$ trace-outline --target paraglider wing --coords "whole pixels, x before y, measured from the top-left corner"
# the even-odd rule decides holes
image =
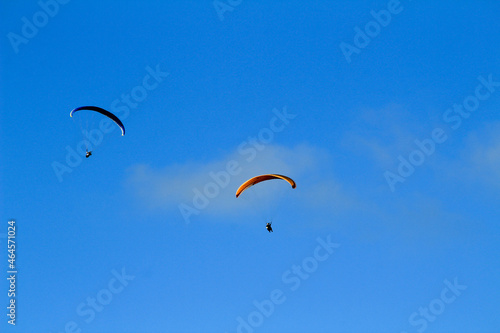
[[[296,183],[290,178],[286,176],[277,174],[265,174],[267,175],[262,175],[254,177],[248,180],[241,185],[236,192],[236,197],[239,197],[240,194],[248,188],[258,183],[269,180],[274,179],[281,179],[287,181],[293,187],[291,188],[296,188]]]
[[[120,120],[120,119],[110,112],[99,107],[93,106],[84,106],[76,108],[70,112],[70,117],[72,117],[74,113],[81,110],[85,110],[94,111],[99,113],[109,118],[115,122],[120,128],[122,133],[122,137],[125,133],[125,129],[123,124]]]

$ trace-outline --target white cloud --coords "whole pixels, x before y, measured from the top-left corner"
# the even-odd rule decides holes
[[[245,199],[235,198],[235,193],[240,184],[252,176],[269,173],[287,174],[297,182],[297,189],[292,191],[287,184],[279,182],[271,182],[265,185],[266,191],[260,191],[258,200],[265,203],[274,200],[276,193],[287,198],[292,204],[316,209],[323,208],[330,210],[355,206],[355,200],[349,197],[339,182],[334,179],[332,170],[333,162],[328,151],[304,144],[291,148],[275,145],[263,146],[262,150],[255,149],[253,155],[247,150],[239,149],[226,157],[206,164],[188,163],[181,165],[168,166],[160,170],[144,164],[136,165],[130,168],[127,183],[133,194],[140,199],[141,204],[155,211],[176,211],[180,218],[190,222],[205,215],[221,217],[229,217],[248,212],[252,204],[252,198],[249,194]]]
[[[467,140],[466,145],[461,155],[461,159],[455,169],[458,170],[457,175],[462,178],[475,182],[480,181],[489,186],[500,187],[500,122],[487,125],[480,131],[475,132],[470,135]]]
[[[380,109],[362,109],[354,123],[351,125],[351,129],[345,136],[342,143],[344,147],[348,148],[353,151],[370,156],[381,168],[388,168],[394,165],[397,156],[403,152],[414,150],[413,141],[422,131],[422,126],[420,126],[417,118],[401,105],[394,104],[390,104]]]

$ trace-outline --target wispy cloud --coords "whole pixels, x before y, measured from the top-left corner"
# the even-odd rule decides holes
[[[333,162],[328,151],[306,144],[302,144],[292,148],[276,145],[268,145],[251,160],[237,150],[223,158],[205,164],[199,163],[190,163],[168,166],[162,169],[156,169],[146,164],[140,164],[130,167],[126,183],[141,204],[154,211],[178,211],[184,209],[194,212],[190,218],[194,220],[205,215],[222,217],[244,212],[249,206],[248,200],[239,200],[235,198],[235,192],[239,185],[252,176],[268,173],[275,173],[289,175],[297,182],[297,189],[286,194],[292,202],[313,208],[338,209],[345,209],[355,205],[355,200],[347,194],[343,187],[335,178],[332,171]],[[273,191],[263,191],[260,199],[264,201],[273,199]]]
[[[418,130],[418,121],[406,108],[401,105],[391,103],[380,109],[361,109],[357,118],[352,124],[351,129],[345,136],[342,142],[344,147],[348,147],[353,151],[369,156],[380,166],[383,168],[391,167],[394,163],[394,155],[401,151],[408,150],[411,146]]]
[[[500,122],[496,122],[485,125],[481,130],[473,132],[466,139],[464,148],[460,154],[460,158],[454,162],[450,162],[450,167],[446,168],[449,174],[452,169],[451,176],[470,183],[481,183],[489,187],[500,189]]]

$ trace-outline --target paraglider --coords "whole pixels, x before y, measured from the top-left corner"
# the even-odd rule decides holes
[[[71,118],[75,112],[82,111],[91,111],[96,112],[103,115],[111,120],[119,127],[121,131],[121,135],[124,136],[125,132],[125,128],[121,120],[112,113],[106,110],[96,106],[84,106],[73,109],[70,113]],[[93,115],[91,112],[89,116],[77,117],[80,124],[86,147],[85,157],[88,158],[92,155],[90,144],[88,141],[89,131],[89,124],[89,120],[93,119]]]
[[[264,174],[266,175],[262,175],[251,178],[243,183],[237,190],[236,193],[236,198],[238,198],[244,191],[252,186],[261,182],[275,179],[279,179],[287,181],[292,187],[294,189],[296,188],[296,184],[294,180],[286,176],[277,174]],[[272,222],[268,222],[266,225],[266,230],[267,228],[268,232],[273,232],[272,226]]]
[[[276,179],[281,179],[287,181],[292,187],[294,190],[296,187],[296,183],[290,178],[286,176],[277,174],[264,174],[266,175],[262,175],[254,177],[250,179],[245,182],[237,189],[236,194],[236,198],[238,198],[240,194],[248,188],[258,183],[269,180]]]
[[[70,113],[70,117],[73,117],[73,114],[78,111],[84,110],[93,111],[97,112],[111,119],[112,120],[120,127],[122,135],[123,137],[125,134],[125,129],[123,124],[120,120],[120,119],[110,112],[99,107],[93,106],[84,106],[73,109]]]

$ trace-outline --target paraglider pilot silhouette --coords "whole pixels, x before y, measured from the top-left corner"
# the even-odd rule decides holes
[[[271,222],[266,224],[266,228],[268,231],[269,232],[273,232],[271,225],[273,223]]]
[[[92,152],[87,150],[86,151],[86,158],[90,157],[92,154]]]

